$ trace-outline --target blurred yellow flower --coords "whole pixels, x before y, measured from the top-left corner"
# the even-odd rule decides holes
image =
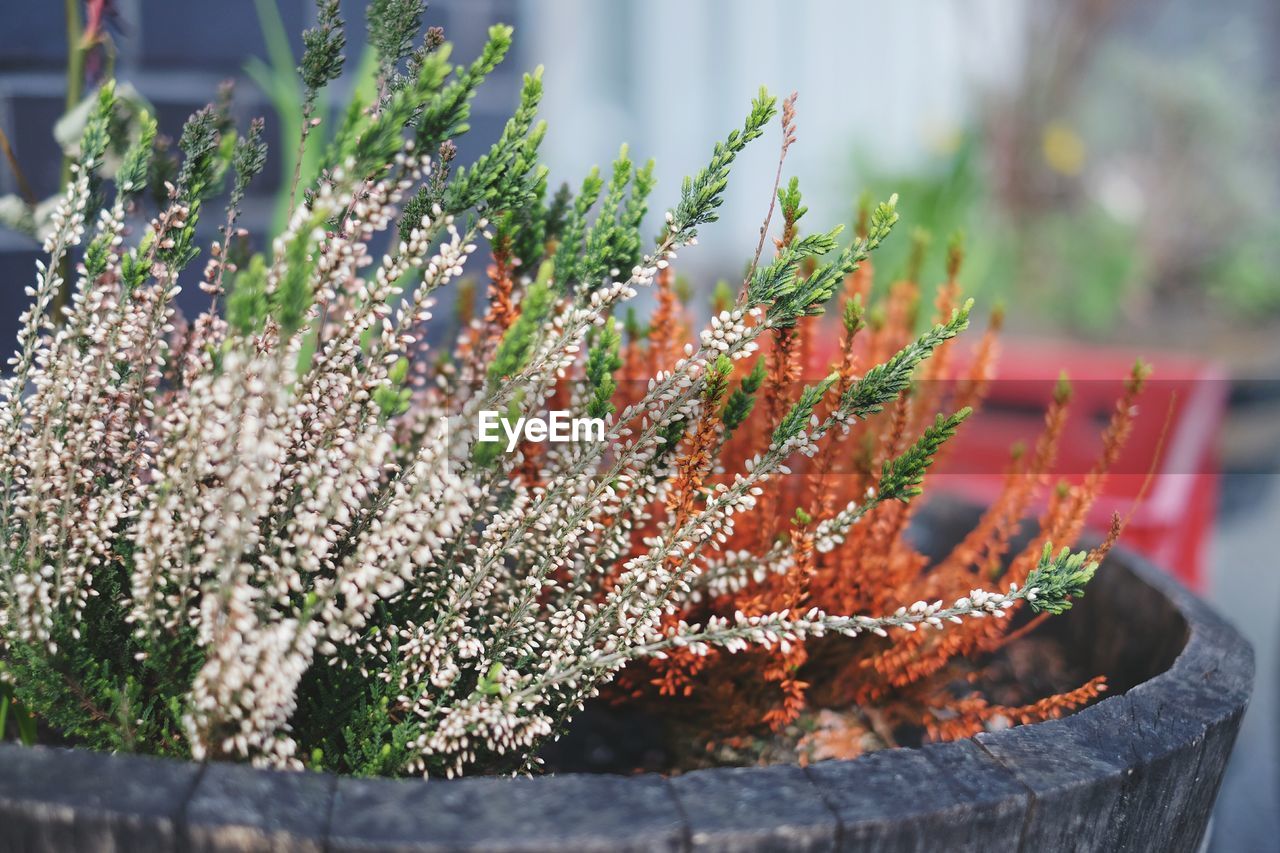
[[[1070,126],[1060,121],[1052,121],[1045,126],[1042,138],[1042,151],[1045,162],[1058,173],[1069,176],[1078,175],[1082,169],[1086,155],[1084,141]]]

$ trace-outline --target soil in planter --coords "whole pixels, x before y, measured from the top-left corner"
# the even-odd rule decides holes
[[[546,772],[630,773],[657,772],[674,774],[704,767],[797,763],[844,757],[892,746],[917,747],[926,741],[926,732],[918,727],[889,727],[876,713],[857,708],[820,708],[808,711],[782,733],[712,740],[698,726],[697,721],[674,713],[668,716],[597,700],[586,707],[559,741],[548,746],[542,753]],[[992,705],[1017,706],[1073,689],[1097,674],[1076,662],[1052,630],[1040,630],[1007,645],[978,668],[959,672],[952,686],[957,697],[977,692]],[[1009,726],[1009,721],[996,717],[987,726],[992,730]]]

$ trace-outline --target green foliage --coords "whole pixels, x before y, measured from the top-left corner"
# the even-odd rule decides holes
[[[810,275],[802,277],[792,276],[789,286],[772,298],[766,315],[770,323],[778,328],[792,326],[801,317],[818,315],[824,311],[825,305],[841,286],[846,276],[856,268],[858,261],[866,254],[854,245],[842,251],[836,259],[815,269]]]
[[[954,435],[959,426],[973,411],[966,407],[949,416],[938,415],[932,425],[927,428],[922,436],[902,455],[884,463],[879,484],[879,493],[882,500],[896,499],[905,502],[922,493],[923,477],[942,445]]]
[[[506,124],[498,141],[468,169],[459,169],[443,200],[446,211],[455,214],[477,206],[499,210],[505,210],[521,206],[534,197],[538,185],[545,180],[546,169],[536,163],[538,150],[545,132],[545,124],[535,124],[536,113],[543,93],[541,77],[543,70],[539,67],[534,73],[525,75],[518,107]]]
[[[94,282],[106,271],[111,253],[113,238],[108,234],[101,234],[94,237],[86,247],[84,254],[84,266],[87,279]]]
[[[508,27],[494,27],[482,57],[468,69],[458,69],[460,76],[446,86],[451,71],[449,45],[432,41],[412,57],[407,75],[390,76],[395,66],[408,52],[408,46],[399,39],[399,25],[392,23],[380,28],[386,38],[378,52],[382,60],[379,75],[386,85],[368,96],[378,102],[370,105],[359,92],[348,105],[345,116],[324,157],[324,164],[339,164],[349,156],[356,159],[356,173],[370,175],[385,170],[402,144],[405,128],[415,128],[419,141],[429,148],[467,130],[468,102],[474,89],[505,52],[511,35]],[[513,150],[523,144],[541,93],[540,80],[532,84],[526,79],[521,106],[511,121],[523,129],[514,140],[512,123],[488,158],[476,163],[484,179],[473,179],[472,192],[479,188],[479,195],[454,211],[459,212],[478,202],[497,179],[492,173],[512,164]],[[421,3],[398,0],[381,0],[370,10],[371,28],[376,14],[406,17],[416,22],[421,16]]]
[[[80,145],[80,164],[90,172],[96,171],[108,146],[112,111],[115,103],[115,86],[113,81],[108,81],[99,90],[95,106],[86,124]]]
[[[374,391],[373,399],[384,421],[408,411],[412,397],[412,389],[400,387],[400,382],[381,386]],[[404,363],[407,368],[407,361],[402,360],[396,364]]]
[[[604,186],[598,167],[592,167],[585,177],[577,196],[570,201],[566,195],[556,252],[554,256],[557,286],[566,289],[570,283],[582,281],[578,269],[580,262],[580,247],[585,234],[588,213],[595,204]]]
[[[396,720],[393,711],[397,698],[393,686],[378,680],[365,679],[355,668],[313,667],[303,680],[296,727],[300,742],[311,745],[309,768],[316,770],[338,770],[358,776],[394,775],[397,771],[396,762],[406,754],[409,728]],[[399,666],[393,663],[391,669],[398,674]]]
[[[309,226],[300,228],[288,243],[285,254],[284,273],[276,289],[267,296],[267,304],[271,314],[280,325],[282,334],[287,337],[299,329],[312,303],[310,251],[313,237],[312,231],[323,224],[313,219]],[[258,304],[246,301],[246,307]]]
[[[379,108],[368,112],[353,99],[347,115],[347,122],[335,138],[334,151],[325,158],[325,163],[341,163],[349,156],[354,159],[353,174],[371,177],[383,174],[389,167],[395,155],[402,147],[404,127],[411,119],[422,100],[429,96],[429,81],[420,76],[410,84],[392,93]]]
[[[163,648],[163,660],[137,661],[133,655],[137,650],[127,621],[126,564],[122,560],[95,576],[94,585],[99,594],[91,599],[77,625],[61,624],[55,629],[60,652],[55,658],[34,646],[16,642],[5,647],[6,667],[19,676],[12,684],[13,697],[25,708],[37,712],[43,723],[63,737],[90,748],[111,751],[133,751],[143,747],[158,754],[190,757],[179,733],[181,702],[201,661],[200,651],[189,631],[180,630]],[[19,737],[35,739],[34,725],[29,725]],[[119,556],[128,559],[127,545]]]
[[[341,75],[345,59],[343,52],[346,44],[346,36],[339,8],[339,0],[316,0],[318,26],[303,31],[303,58],[297,69],[306,90],[305,100],[308,105],[313,103],[319,90]]]
[[[545,132],[545,125],[534,122],[542,93],[541,68],[524,77],[519,106],[490,150],[470,167],[457,170],[448,186],[424,185],[406,204],[400,225],[402,240],[438,203],[446,214],[456,215],[472,208],[501,212],[520,209],[537,202],[545,190],[546,169],[537,163],[538,150]],[[448,126],[447,133],[455,134],[467,128],[460,123]]]
[[[544,203],[547,188],[545,173],[531,189],[531,196],[528,203],[515,209],[504,212],[496,221],[494,231],[495,245],[507,245],[512,256],[523,264],[531,264],[544,256],[551,211]]]
[[[830,232],[799,237],[780,250],[772,262],[757,269],[747,285],[747,306],[768,305],[767,316],[770,325],[781,328],[792,326],[800,317],[822,314],[825,305],[842,285],[844,279],[887,237],[898,218],[895,196],[877,206],[871,215],[867,234],[841,251],[834,260],[819,267],[806,277],[800,277],[799,272],[804,261],[824,255],[836,247],[836,239],[843,229],[838,227]]]
[[[236,140],[232,163],[234,171],[234,180],[229,205],[233,209],[237,208],[241,202],[248,184],[262,171],[266,163],[267,145],[262,139],[264,127],[263,119],[254,119],[246,136]]]
[[[521,304],[521,313],[503,335],[488,371],[489,379],[495,382],[514,374],[527,365],[540,329],[555,302],[555,294],[550,284],[552,265],[548,262],[544,262],[535,281],[530,285]]]
[[[387,80],[398,63],[409,55],[416,37],[421,27],[421,20],[426,8],[426,0],[371,0],[367,17],[369,42],[378,56],[380,78]]]
[[[662,426],[659,431],[659,439],[661,443],[661,449],[659,456],[664,459],[673,454],[687,431],[690,424],[682,417],[677,417]]]
[[[778,197],[779,205],[785,221],[795,225],[809,209],[801,204],[801,197],[798,178],[792,177],[786,186],[778,189]]]
[[[643,241],[639,234],[639,229],[648,209],[648,198],[656,184],[656,177],[654,173],[655,163],[652,157],[645,165],[636,169],[633,175],[632,189],[619,214],[619,228],[615,230],[612,248],[612,257],[623,270],[628,266],[638,263],[642,255],[641,246]]]
[[[837,244],[836,239],[843,230],[843,226],[838,226],[829,232],[807,235],[796,240],[781,249],[771,262],[758,268],[747,286],[747,307],[770,304],[785,299],[799,288],[799,270],[804,261],[824,255],[833,250]]]
[[[788,412],[776,426],[771,439],[773,445],[780,446],[799,435],[809,424],[817,406],[830,388],[839,378],[839,374],[834,372],[821,381],[806,387]]]
[[[9,719],[13,718],[16,739],[24,745],[29,746],[35,744],[37,734],[35,717],[25,711],[17,700],[13,686],[0,680],[0,741],[7,739]],[[0,673],[4,672],[4,665],[0,662]]]
[[[756,395],[766,376],[766,367],[763,359],[758,359],[749,374],[743,378],[738,387],[731,394],[724,406],[722,413],[722,421],[727,433],[731,433],[746,421],[754,407]]]
[[[119,192],[126,195],[133,195],[145,189],[153,144],[155,140],[157,129],[156,121],[150,113],[141,112],[138,119],[139,135],[136,141],[127,149],[116,175],[116,184]]]
[[[547,205],[544,218],[545,239],[549,241],[558,241],[563,232],[567,216],[573,205],[573,193],[567,183],[562,183]]]
[[[234,277],[226,303],[226,319],[231,328],[241,335],[255,334],[261,331],[262,323],[268,314],[268,301],[266,293],[266,278],[267,272],[265,260],[262,255],[255,254],[250,259],[248,265],[238,270]]]
[[[969,300],[962,308],[956,310],[948,322],[939,324],[905,347],[884,363],[873,366],[861,379],[850,386],[842,396],[840,407],[857,417],[864,417],[881,411],[885,403],[895,398],[909,385],[914,369],[943,343],[966,329],[973,300]]]
[[[157,245],[154,258],[174,269],[182,269],[199,253],[193,241],[202,203],[221,192],[224,177],[237,152],[236,136],[233,130],[223,134],[220,129],[226,123],[218,109],[211,105],[196,112],[185,123],[179,143],[184,158],[176,177],[176,200],[187,207],[187,215],[183,224],[167,232],[167,245]],[[260,144],[260,140],[244,151],[246,164],[251,165],[254,159],[253,148]]]
[[[280,150],[281,183],[276,192],[272,225],[273,232],[279,233],[286,227],[294,200],[293,174],[297,174],[299,186],[309,186],[319,172],[326,149],[316,144],[292,144],[294,140],[311,140],[311,124],[318,124],[322,133],[329,116],[328,102],[318,96],[320,87],[313,91],[308,90],[299,75],[299,65],[275,0],[254,0],[255,12],[267,51],[267,63],[257,57],[250,57],[245,64],[244,71],[271,101],[280,139],[287,141]],[[366,81],[358,76],[351,103],[366,104],[365,90],[373,87],[372,80]],[[375,59],[369,49],[367,55],[371,64]],[[373,77],[371,66],[367,77]],[[304,59],[306,43],[304,36]]]
[[[628,272],[640,259],[643,239],[640,230],[641,221],[647,209],[646,200],[654,184],[652,159],[642,167],[634,168],[625,144],[613,164],[611,175],[595,221],[585,235],[585,246],[581,249],[566,242],[562,256],[567,260],[571,250],[575,256],[581,252],[581,261],[576,264],[571,279],[560,279],[566,283],[573,280],[589,290],[615,271]]]
[[[707,368],[701,397],[706,401],[715,401],[721,399],[728,387],[728,381],[733,371],[733,360],[722,354],[715,359]]]
[[[455,78],[433,95],[413,121],[416,128],[416,140],[422,150],[433,151],[444,141],[464,133],[469,129],[470,105],[480,84],[502,61],[510,50],[513,32],[511,26],[495,25],[488,30],[488,38],[480,56],[469,66],[455,69]]]
[[[591,391],[586,410],[588,418],[604,418],[616,411],[616,406],[611,402],[616,388],[614,374],[623,364],[619,352],[621,337],[612,321],[607,321],[596,336],[588,352],[585,374]]]
[[[696,236],[698,226],[716,221],[718,217],[716,212],[723,202],[723,193],[727,186],[730,167],[738,154],[752,141],[759,137],[777,112],[776,100],[763,87],[753,102],[741,131],[732,131],[724,141],[715,143],[710,163],[695,175],[684,180],[680,200],[673,213],[672,229],[689,237]]]
[[[219,157],[221,151],[222,137],[218,130],[219,117],[213,106],[206,106],[192,115],[184,125],[179,144],[184,156],[177,183],[180,198],[187,204],[197,204],[218,191],[216,180],[220,176]]]
[[[1085,587],[1093,577],[1098,567],[1097,562],[1088,562],[1088,553],[1083,551],[1072,554],[1069,548],[1064,547],[1054,556],[1051,543],[1046,542],[1038,564],[1029,574],[1024,586],[1028,591],[1035,590],[1034,597],[1028,596],[1028,602],[1033,611],[1059,614],[1071,608],[1074,599],[1084,596]]]
[[[859,298],[856,297],[845,301],[841,319],[842,327],[847,335],[855,334],[866,326],[865,311]]]

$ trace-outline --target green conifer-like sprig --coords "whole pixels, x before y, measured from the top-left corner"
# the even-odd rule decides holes
[[[839,374],[835,371],[819,382],[806,386],[799,397],[776,427],[771,440],[772,445],[781,446],[796,436],[808,426],[817,406],[822,400],[826,393],[839,378]]]
[[[346,34],[339,10],[339,0],[316,0],[318,26],[303,31],[303,56],[297,70],[304,84],[303,116],[308,118],[312,114],[318,93],[329,83],[341,76],[345,59]]]
[[[1098,567],[1097,562],[1088,562],[1088,552],[1083,551],[1071,553],[1069,548],[1064,547],[1054,556],[1051,543],[1046,542],[1038,564],[1029,574],[1024,587],[1027,591],[1027,600],[1033,611],[1059,614],[1071,608],[1074,599],[1082,597],[1086,586],[1093,577]]]
[[[554,259],[555,279],[558,287],[565,287],[571,282],[580,281],[581,245],[586,233],[588,214],[599,198],[605,183],[598,168],[593,166],[584,177],[579,192],[569,200],[567,196]]]
[[[420,30],[422,17],[426,8],[426,0],[371,0],[367,17],[369,43],[375,50],[379,65],[379,77],[383,84],[389,81],[397,65],[410,54],[415,39]]]
[[[443,198],[443,206],[447,212],[457,214],[477,206],[495,210],[505,210],[519,207],[535,194],[536,188],[545,178],[545,168],[537,165],[537,154],[545,132],[545,125],[535,120],[542,93],[542,70],[540,66],[531,74],[525,75],[519,105],[494,145],[470,167],[459,169]]]
[[[756,395],[766,376],[766,367],[763,359],[758,359],[750,373],[741,380],[738,387],[730,395],[724,406],[721,418],[727,433],[731,433],[746,421],[754,407]]]
[[[885,403],[897,397],[907,386],[916,367],[927,358],[944,342],[953,338],[967,327],[973,300],[968,300],[962,307],[954,311],[948,322],[939,324],[899,351],[887,361],[871,368],[861,379],[850,386],[842,396],[841,407],[857,417],[864,417],[881,411]]]
[[[713,401],[721,399],[727,390],[729,378],[733,371],[733,360],[721,354],[709,365],[705,376],[702,397],[704,401]]]
[[[234,278],[226,302],[226,318],[230,327],[241,335],[246,336],[259,332],[269,311],[269,303],[266,293],[267,268],[264,256],[260,254],[253,254],[246,266],[238,270]]]
[[[853,335],[862,330],[866,326],[865,311],[859,296],[844,301],[841,321],[842,327],[847,335]]]
[[[248,185],[264,168],[267,155],[267,145],[263,139],[264,123],[260,117],[251,121],[247,135],[236,140],[232,164],[234,172],[233,186],[228,206],[236,210],[241,203]]]
[[[179,143],[184,159],[178,174],[177,186],[180,198],[187,202],[198,201],[217,190],[213,185],[217,169],[217,157],[221,142],[221,136],[217,130],[218,116],[212,106],[206,106],[192,115],[184,125]]]
[[[608,320],[602,327],[589,348],[585,371],[591,393],[587,405],[587,416],[593,418],[603,418],[617,411],[612,399],[616,389],[614,375],[623,363],[619,353],[621,337],[613,320]]]
[[[838,226],[828,232],[807,235],[782,248],[769,264],[759,267],[748,284],[746,304],[748,308],[779,302],[797,290],[798,274],[803,261],[827,254],[835,248],[837,239],[844,226]]]
[[[949,416],[938,415],[935,421],[913,445],[901,455],[884,463],[878,489],[882,500],[896,499],[905,502],[922,493],[923,478],[944,443],[952,438],[959,426],[973,412],[968,406]]]
[[[153,145],[156,137],[157,129],[156,119],[149,113],[142,110],[138,116],[139,136],[126,151],[116,175],[116,183],[118,192],[127,196],[135,195],[145,189]]]
[[[479,56],[468,66],[459,66],[455,71],[454,79],[433,95],[411,122],[416,129],[415,138],[422,150],[432,151],[444,141],[460,135],[469,130],[471,103],[480,85],[505,58],[512,44],[513,28],[500,24],[490,27],[487,40]]]
[[[312,222],[297,231],[286,247],[285,253],[284,274],[279,284],[266,298],[271,314],[279,324],[282,339],[286,339],[300,328],[311,305],[312,295],[310,287],[311,267],[308,260],[313,238],[313,231],[322,224],[313,213]]]
[[[887,202],[880,203],[870,217],[867,234],[840,252],[834,260],[819,267],[806,277],[798,276],[800,262],[810,258],[816,258],[834,249],[836,238],[844,228],[838,227],[827,233],[796,238],[781,250],[770,264],[756,270],[747,286],[747,306],[768,305],[767,322],[774,328],[790,327],[801,317],[821,314],[848,274],[852,273],[887,236],[898,219],[896,210],[897,196],[893,195]],[[798,184],[790,184],[783,204],[801,212]]]
[[[187,215],[182,225],[168,233],[168,245],[156,248],[155,258],[175,270],[185,267],[199,252],[194,240],[202,203],[215,196],[221,191],[226,173],[231,166],[236,148],[236,134],[232,129],[223,134],[219,129],[223,123],[219,111],[212,105],[203,108],[192,115],[184,125],[179,144],[184,158],[177,176],[176,200],[187,207]]]
[[[585,239],[584,255],[579,274],[582,283],[588,286],[604,277],[609,271],[609,249],[615,231],[619,228],[618,217],[631,182],[633,167],[627,147],[624,143],[612,165],[611,175],[600,203],[597,218],[587,231]]]
[[[100,87],[96,104],[87,121],[80,142],[80,156],[79,161],[82,168],[92,173],[99,168],[109,142],[111,117],[115,102],[115,81],[109,81]]]
[[[794,224],[798,222],[809,209],[801,203],[802,197],[799,187],[799,181],[797,177],[792,177],[786,185],[778,190],[778,197],[779,205],[785,221]]]
[[[680,233],[686,240],[696,236],[698,226],[716,221],[718,217],[716,212],[723,202],[723,194],[727,186],[730,168],[736,157],[747,144],[761,136],[777,109],[777,99],[761,88],[740,131],[732,131],[724,141],[715,143],[710,163],[695,175],[684,179],[680,201],[672,213],[670,225],[672,231]]]

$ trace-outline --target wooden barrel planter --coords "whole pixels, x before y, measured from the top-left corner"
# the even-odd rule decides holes
[[[1115,695],[1065,719],[980,735],[973,740],[874,753],[855,760],[792,766],[703,770],[675,777],[580,775],[425,782],[350,778],[47,748],[0,745],[0,851],[142,851],[739,850],[1090,850],[1195,851],[1200,844],[1253,681],[1253,653],[1238,633],[1168,576],[1131,554],[1116,550],[1076,609],[1050,622],[1093,670],[1110,675]],[[946,537],[945,518],[932,529]]]

